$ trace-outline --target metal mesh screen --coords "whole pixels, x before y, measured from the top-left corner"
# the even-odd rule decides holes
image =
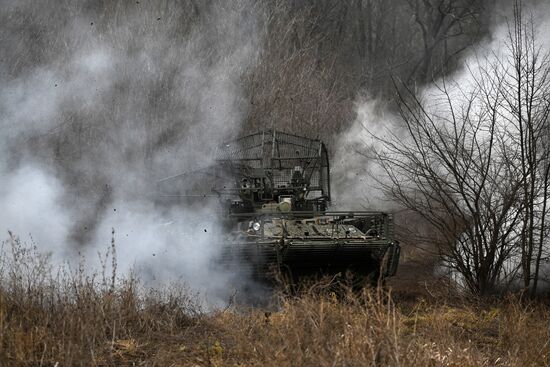
[[[260,171],[269,178],[274,188],[287,188],[299,184],[296,180],[296,171],[299,171],[307,183],[309,188],[308,199],[323,197],[330,199],[329,175],[329,163],[326,148],[321,141],[298,136],[274,130],[268,130],[231,141],[224,144],[217,150],[217,160],[220,165],[226,167],[231,167],[246,176],[246,172],[256,172]]]

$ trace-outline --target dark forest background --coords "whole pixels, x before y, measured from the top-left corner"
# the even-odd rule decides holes
[[[392,103],[395,97],[395,80],[415,91],[427,83],[460,67],[460,59],[476,44],[491,37],[490,31],[505,10],[505,3],[492,0],[398,0],[234,1],[121,1],[3,1],[0,16],[0,64],[3,106],[2,152],[6,174],[27,161],[36,162],[55,174],[65,186],[64,205],[78,208],[74,238],[82,240],[82,228],[90,230],[115,196],[141,195],[151,188],[127,189],[141,181],[151,181],[200,165],[200,157],[228,137],[272,127],[293,133],[323,139],[333,154],[340,134],[346,131],[355,119],[355,102],[365,96]],[[97,82],[97,73],[84,78],[78,68],[78,56],[106,45],[116,61],[104,60],[108,81]],[[26,123],[40,117],[43,110],[31,108],[39,102],[46,104],[55,89],[56,111],[41,124]],[[25,96],[33,93],[37,103],[28,103]]]
[[[297,133],[318,136],[331,144],[338,133],[348,128],[354,118],[354,102],[360,94],[391,100],[395,94],[392,76],[412,87],[418,87],[456,68],[468,48],[487,36],[505,7],[504,2],[465,0],[379,0],[263,1],[247,4],[240,2],[228,5],[215,1],[204,2],[187,0],[175,2],[167,1],[148,2],[126,1],[42,2],[33,6],[10,9],[0,16],[2,31],[0,46],[5,51],[0,62],[5,79],[16,79],[35,69],[59,62],[60,56],[68,57],[86,41],[83,35],[62,31],[77,17],[90,28],[82,30],[124,49],[131,56],[147,41],[157,38],[171,41],[153,50],[152,57],[162,59],[167,52],[179,48],[194,27],[207,27],[212,7],[220,7],[222,13],[236,7],[240,12],[254,12],[260,44],[260,59],[242,73],[240,83],[249,104],[242,126],[243,132],[272,126]],[[173,107],[163,97],[170,89],[174,70],[167,68],[155,72],[155,83],[131,85],[122,83],[116,86],[119,94],[147,97],[142,109],[150,114],[152,132],[145,138],[144,145],[151,149],[176,142],[192,123],[165,121],[163,112]],[[102,124],[97,121],[84,121],[73,114],[65,117],[50,135],[39,140],[48,140],[47,148],[54,153],[60,166],[67,168],[75,153],[82,154],[94,146],[95,139],[105,139],[109,132],[103,125],[116,125],[120,119],[115,118]],[[215,50],[199,49],[204,61],[220,56]],[[119,32],[122,25],[127,33]],[[113,110],[117,106],[105,106]]]

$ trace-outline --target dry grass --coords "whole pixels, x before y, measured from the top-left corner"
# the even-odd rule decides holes
[[[444,366],[524,366],[549,364],[550,310],[541,302],[526,302],[513,298],[500,301],[468,302],[435,297],[405,297],[380,290],[365,290],[362,294],[352,293],[342,287],[338,293],[318,285],[291,296],[280,296],[278,306],[270,311],[236,306],[221,310],[205,312],[184,289],[173,287],[160,291],[145,291],[133,280],[118,281],[112,273],[87,276],[80,270],[49,275],[48,262],[14,239],[4,244],[0,266],[0,365],[41,366],[109,365],[182,366],[196,365],[229,366],[273,365],[280,366],[365,366],[369,365]]]

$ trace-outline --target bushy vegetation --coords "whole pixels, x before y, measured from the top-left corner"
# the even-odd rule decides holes
[[[132,277],[121,278],[108,267],[98,274],[87,274],[82,268],[53,273],[48,259],[14,238],[3,244],[0,275],[0,365],[29,366],[123,365],[158,366],[221,365],[324,366],[342,365],[363,366],[373,365],[434,366],[516,366],[545,365],[549,363],[550,311],[544,304],[515,298],[481,302],[437,295],[437,287],[428,292],[391,291],[391,286],[355,293],[343,286],[336,286],[320,281],[292,294],[280,294],[269,308],[250,308],[233,304],[224,308],[208,309],[197,300],[201,298],[176,285],[158,291],[146,290]]]

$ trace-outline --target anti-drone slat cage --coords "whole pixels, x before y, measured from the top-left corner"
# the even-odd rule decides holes
[[[217,151],[216,158],[219,167],[230,172],[233,177],[238,177],[242,179],[264,176],[273,190],[291,188],[295,184],[294,177],[296,170],[299,170],[307,186],[308,194],[306,198],[310,200],[323,199],[330,201],[329,161],[325,145],[319,140],[302,137],[274,130],[267,130],[239,138],[222,144]],[[219,190],[223,191],[231,188],[225,187]]]

